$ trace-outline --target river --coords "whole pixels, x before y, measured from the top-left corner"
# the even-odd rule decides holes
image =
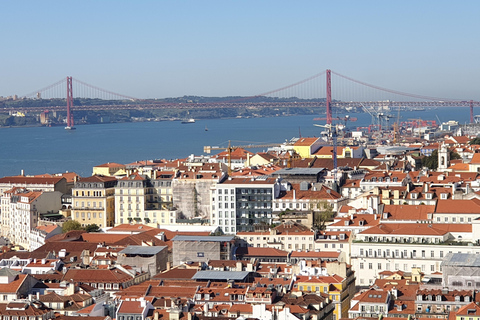
[[[83,176],[91,175],[93,166],[108,162],[127,163],[139,160],[184,158],[192,154],[198,155],[203,154],[203,146],[228,146],[228,140],[232,140],[232,145],[259,144],[283,142],[299,135],[306,136],[318,136],[321,130],[314,126],[313,115],[263,118],[198,120],[192,124],[182,124],[178,121],[146,122],[123,123],[77,126],[77,130],[67,131],[62,127],[25,127],[0,129],[1,152],[0,157],[0,176],[17,175],[23,170],[27,174],[55,173],[69,171],[73,171]],[[437,120],[437,116],[441,121],[454,120],[464,123],[469,121],[469,107],[464,108],[442,108],[423,111],[402,111],[401,120],[414,119]],[[353,127],[370,125],[371,118],[368,114],[351,114],[352,117],[357,117],[358,121],[347,126]]]

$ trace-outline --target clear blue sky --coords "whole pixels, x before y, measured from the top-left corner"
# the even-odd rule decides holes
[[[46,86],[69,75],[102,88],[140,98],[157,98],[196,95],[210,96],[251,95],[288,85],[329,68],[337,72],[365,82],[401,91],[433,96],[480,100],[480,1],[365,1],[257,1],[105,1],[5,1],[0,1],[0,95],[25,94]]]

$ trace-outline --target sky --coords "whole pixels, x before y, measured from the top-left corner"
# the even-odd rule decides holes
[[[0,0],[0,96],[23,95],[44,87],[68,76],[111,91],[138,98],[162,98],[188,95],[209,96],[249,96],[286,86],[328,69],[361,81],[400,91],[430,96],[480,101],[480,18],[480,1],[473,0],[457,1],[370,1],[366,0],[338,1],[267,1],[250,0],[238,1],[159,1],[84,0],[78,1],[14,1]]]

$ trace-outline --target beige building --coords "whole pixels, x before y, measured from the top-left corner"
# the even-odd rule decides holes
[[[139,223],[156,225],[159,224],[176,224],[177,212],[173,208],[172,180],[173,174],[169,177],[160,175],[158,179],[153,180],[146,176],[134,173],[129,176],[119,180],[115,190],[115,225],[134,222]]]
[[[113,176],[121,174],[126,174],[126,166],[122,164],[108,162],[108,163],[103,164],[93,167],[93,171],[92,175]]]
[[[313,250],[315,247],[315,233],[305,226],[294,222],[289,221],[267,231],[268,232],[237,232],[237,237],[244,240],[249,247],[255,247],[272,248],[289,251],[294,250]]]
[[[72,191],[72,202],[73,206],[72,213],[72,220],[78,221],[84,226],[91,224],[95,224],[102,228],[105,227],[110,227],[114,225],[115,204],[114,199],[115,187],[117,183],[117,179],[113,177],[101,176],[93,176],[80,179],[75,185]]]

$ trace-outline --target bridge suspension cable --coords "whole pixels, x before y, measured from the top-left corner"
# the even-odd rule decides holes
[[[435,97],[425,96],[421,95],[408,93],[395,90],[389,89],[374,85],[361,81],[354,79],[336,72],[332,71],[333,74],[340,77],[364,86],[390,93],[398,95],[410,97],[419,99],[423,100],[442,101],[463,101],[460,99],[441,98]]]
[[[135,101],[136,100],[140,100],[138,99],[133,97],[120,94],[107,90],[101,88],[96,86],[91,85],[78,79],[74,78],[73,78],[75,82],[76,82],[84,86],[110,95],[120,97],[126,99]]]

